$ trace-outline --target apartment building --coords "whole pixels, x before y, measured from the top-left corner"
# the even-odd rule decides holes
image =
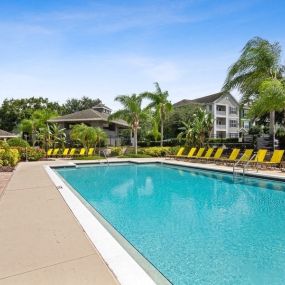
[[[228,92],[221,92],[191,100],[184,99],[174,104],[174,107],[178,107],[193,104],[200,105],[205,108],[208,112],[212,113],[214,121],[213,129],[211,135],[212,137],[217,138],[238,138],[240,129],[240,106],[236,99]]]

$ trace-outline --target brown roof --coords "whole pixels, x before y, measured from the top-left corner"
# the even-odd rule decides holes
[[[108,122],[108,120],[109,114],[101,112],[99,112],[93,109],[88,109],[76,112],[59,117],[48,120],[48,122],[54,123],[65,122],[74,122],[79,121],[77,122],[92,121],[99,121]],[[119,120],[112,120],[113,123],[123,126],[129,126],[128,123],[123,120],[117,119]]]
[[[18,136],[14,134],[0,129],[0,138],[5,138],[16,137]]]
[[[206,96],[205,96],[190,100],[185,99],[178,102],[173,105],[176,107],[192,104],[207,104],[215,102],[218,99],[222,96],[228,95],[232,95],[230,93],[226,92],[219,92],[214,94]]]
[[[228,95],[230,93],[226,92],[220,92],[210,95],[198,98],[193,100],[195,102],[201,103],[203,104],[212,103],[214,102],[222,96]]]
[[[100,103],[96,105],[92,108],[95,109],[100,108],[104,108],[110,110],[112,110],[104,104],[102,103]]]
[[[186,106],[190,104],[200,104],[192,100],[184,99],[172,105],[175,107],[179,107]]]

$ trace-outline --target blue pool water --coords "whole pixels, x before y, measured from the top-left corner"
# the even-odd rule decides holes
[[[233,180],[232,175],[221,173],[153,164],[138,165],[134,164],[99,166],[57,169],[58,173],[114,227],[174,284],[253,284],[285,284],[285,191],[285,183],[252,178]]]

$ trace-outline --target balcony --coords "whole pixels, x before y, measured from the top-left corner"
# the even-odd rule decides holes
[[[225,125],[218,124],[220,125],[216,125],[216,129],[219,130],[225,130],[226,129],[226,125],[224,124]]]
[[[218,115],[222,116],[226,116],[226,111],[218,111],[217,109],[216,114],[216,116],[220,116]]]

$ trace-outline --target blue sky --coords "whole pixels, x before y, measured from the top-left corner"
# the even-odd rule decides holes
[[[284,0],[235,0],[215,0],[147,1],[123,0],[119,1],[63,0],[0,0],[0,102],[5,98],[17,98],[35,96],[47,97],[51,100],[62,102],[70,97],[80,97],[84,95],[100,99],[115,110],[119,105],[113,102],[115,95],[137,93],[153,89],[153,82],[158,81],[163,89],[169,90],[172,103],[185,98],[189,99],[218,92],[221,88],[228,68],[237,58],[246,41],[257,35],[272,41],[279,41],[285,50],[284,20],[285,8]]]

